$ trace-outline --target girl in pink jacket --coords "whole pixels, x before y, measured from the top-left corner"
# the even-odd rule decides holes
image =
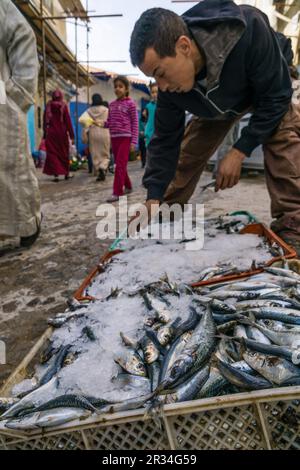
[[[117,76],[114,80],[114,89],[117,99],[110,104],[108,120],[105,125],[110,131],[112,145],[112,149],[116,165],[113,188],[113,194],[106,202],[113,202],[118,201],[119,197],[123,195],[125,186],[125,194],[132,192],[132,185],[127,172],[127,167],[130,150],[133,151],[138,141],[138,115],[135,103],[129,96],[129,90],[130,84],[128,80],[125,76]]]

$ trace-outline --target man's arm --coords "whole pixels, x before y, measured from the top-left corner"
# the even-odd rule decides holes
[[[34,97],[37,87],[37,83],[39,67],[37,53],[36,41],[34,33],[26,20],[12,2],[9,2],[6,19],[6,44],[7,58],[11,72],[10,78],[5,83],[7,95],[26,113],[30,107],[34,102]]]
[[[288,110],[292,95],[292,89],[288,66],[282,54],[274,32],[270,26],[261,15],[257,15],[253,22],[253,27],[252,42],[247,53],[247,72],[253,95],[253,99],[254,111],[248,126],[243,129],[240,139],[233,146],[248,157],[257,146],[264,143],[274,132],[278,126],[281,120]]]
[[[180,147],[184,132],[185,112],[172,103],[166,93],[159,92],[155,120],[155,131],[148,149],[148,158],[146,170],[143,180],[143,184],[148,189],[147,199],[162,201],[165,192],[168,186],[175,174],[180,152]]]

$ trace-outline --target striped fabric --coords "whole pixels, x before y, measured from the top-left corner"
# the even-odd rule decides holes
[[[138,118],[138,114],[136,106],[134,101],[129,97],[127,97],[120,100],[116,100],[111,103],[109,107],[109,116],[105,126],[109,128],[111,137],[130,137],[132,144],[137,145],[138,141],[139,127]]]

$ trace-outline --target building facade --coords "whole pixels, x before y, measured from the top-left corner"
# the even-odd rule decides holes
[[[88,81],[91,86],[94,83],[83,66],[79,64],[76,72],[76,61],[74,55],[67,45],[67,32],[65,19],[51,19],[51,17],[58,17],[82,15],[87,15],[80,0],[28,0],[27,2],[15,0],[15,4],[28,21],[34,31],[36,36],[40,67],[38,90],[34,106],[30,111],[28,115],[28,124],[32,151],[38,147],[43,135],[44,93],[44,88],[46,91],[46,102],[50,98],[52,91],[58,88],[62,89],[66,101],[70,102],[73,97],[76,93],[76,86],[81,87],[87,85]],[[45,42],[43,48],[43,38],[41,16],[41,11],[45,20],[43,21],[44,25]],[[44,75],[44,59],[46,66]],[[45,58],[43,52],[45,49]]]

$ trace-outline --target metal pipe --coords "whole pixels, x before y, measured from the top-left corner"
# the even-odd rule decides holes
[[[78,20],[79,19],[75,18],[75,53],[76,65],[75,63],[76,69],[76,102],[75,111],[76,131],[76,147],[77,155],[79,152],[79,138],[78,134],[79,130],[79,124],[78,119],[79,121],[78,110],[78,87],[79,89],[78,82],[78,78],[79,80],[78,73],[78,62],[77,58],[78,54]]]
[[[66,15],[64,16],[42,16],[44,17],[38,16],[29,16],[30,19],[35,20],[41,21],[56,20],[65,20],[70,18],[74,18],[74,15]],[[77,15],[76,18],[82,20],[87,21],[91,18],[96,18],[94,19],[100,18],[121,17],[123,17],[123,14],[113,14],[109,15]]]
[[[89,46],[90,48],[89,37],[90,29],[88,23],[89,22],[86,22],[87,34],[87,103],[89,106],[90,102],[90,76],[89,78],[90,72],[90,65]],[[88,0],[86,0],[86,10],[88,13]]]
[[[47,76],[46,53],[46,49],[45,30],[45,26],[44,21],[41,20],[42,36],[42,44],[43,64],[43,92],[44,110],[46,109],[47,99],[47,92],[46,88]],[[40,0],[40,12],[42,18],[43,16],[43,0]]]

